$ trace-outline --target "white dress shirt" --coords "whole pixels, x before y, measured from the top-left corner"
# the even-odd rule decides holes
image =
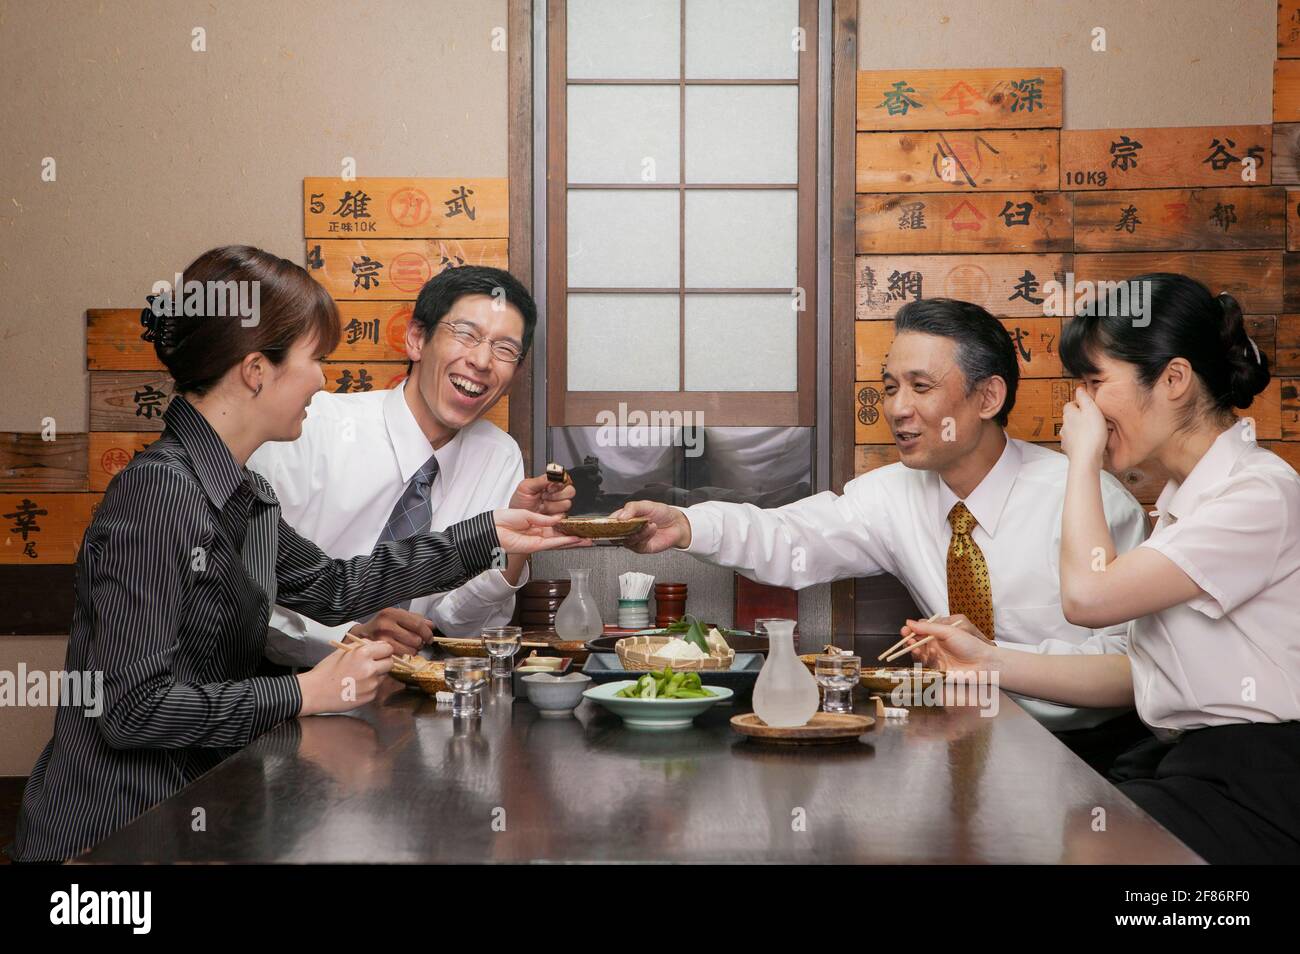
[[[948,613],[947,554],[952,532],[947,515],[958,498],[936,473],[895,463],[869,472],[847,483],[841,496],[827,491],[777,509],[763,510],[748,504],[703,503],[685,510],[693,536],[687,552],[740,571],[763,583],[798,589],[839,579],[890,573],[901,579],[923,614]],[[1067,458],[1054,450],[1009,438],[1001,457],[964,503],[978,522],[971,535],[985,557],[989,572],[997,644],[1020,650],[1059,653],[1125,652],[1126,624],[1095,631],[1066,622],[1060,605],[1059,554]],[[1103,503],[1117,552],[1129,551],[1145,539],[1147,521],[1139,504],[1112,475],[1102,473]],[[1038,700],[1023,700],[1027,709],[1052,730],[1091,727],[1124,711],[1109,709],[1080,710]]]
[[[1182,730],[1236,723],[1276,723],[1300,719],[1300,477],[1284,460],[1256,443],[1243,421],[1219,436],[1181,484],[1171,479],[1157,500],[1158,523],[1145,545],[1167,556],[1201,588],[1202,596],[1132,622],[1129,641],[1138,714],[1158,735],[1168,738]]]
[[[343,394],[319,392],[312,401],[299,440],[264,444],[248,461],[248,467],[266,477],[279,497],[284,520],[334,558],[346,558],[371,552],[408,482],[433,453],[437,456],[439,471],[431,487],[432,530],[440,530],[467,517],[506,506],[523,475],[522,457],[514,439],[483,418],[462,429],[436,453],[406,404],[402,386],[393,389]],[[515,592],[528,580],[526,567],[517,585],[509,584],[499,569],[488,570],[457,589],[411,600],[410,611],[428,618],[442,634],[452,636],[479,635],[484,627],[507,624],[513,612]],[[275,663],[309,667],[333,651],[329,640],[339,640],[356,622],[329,627],[279,605],[271,615],[266,654]]]

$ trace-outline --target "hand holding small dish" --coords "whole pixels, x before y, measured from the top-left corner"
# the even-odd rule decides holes
[[[607,545],[618,544],[640,532],[648,522],[643,518],[630,518],[620,519],[612,517],[585,516],[563,518],[555,526],[556,531],[567,536],[591,541],[598,545]]]

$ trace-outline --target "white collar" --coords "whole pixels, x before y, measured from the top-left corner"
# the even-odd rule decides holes
[[[976,487],[964,500],[968,510],[988,535],[993,536],[1020,469],[1023,453],[1015,441],[1007,435],[1003,451],[998,460]],[[937,478],[940,527],[948,525],[948,515],[959,499],[941,478]]]
[[[458,431],[443,447],[434,451],[406,402],[404,392],[408,379],[400,387],[391,389],[384,399],[383,412],[389,437],[396,457],[403,483],[409,482],[414,475],[428,460],[431,453],[437,457],[440,475],[449,478],[460,451],[462,431]]]
[[[1226,430],[1217,437],[1181,483],[1173,479],[1168,481],[1156,501],[1156,511],[1162,516],[1171,516],[1176,519],[1184,517],[1194,510],[1200,499],[1231,474],[1238,460],[1247,450],[1256,446],[1256,442],[1249,434],[1247,421],[1243,420]]]

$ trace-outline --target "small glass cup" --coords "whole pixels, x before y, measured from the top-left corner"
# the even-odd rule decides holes
[[[522,634],[522,628],[517,626],[503,626],[484,629],[483,634],[484,645],[491,659],[491,674],[493,679],[509,678],[512,673],[512,659],[518,650]]]
[[[815,679],[824,690],[823,712],[848,713],[853,712],[852,697],[852,690],[859,683],[861,660],[857,655],[818,655],[815,660]]]
[[[453,717],[476,717],[482,714],[482,701],[478,691],[489,681],[489,662],[481,657],[456,657],[445,661],[445,678],[453,692],[452,713]]]

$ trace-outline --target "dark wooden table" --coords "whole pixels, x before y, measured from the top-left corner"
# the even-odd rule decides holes
[[[792,748],[757,744],[733,733],[727,721],[738,710],[717,706],[691,730],[657,735],[626,729],[618,718],[586,701],[566,720],[543,719],[530,704],[488,691],[482,720],[453,720],[448,709],[393,683],[393,690],[354,715],[306,718],[281,724],[206,775],[108,838],[80,860],[93,863],[182,862],[286,863],[385,862],[572,862],[1125,863],[1197,863],[1200,859],[1076,757],[1005,695],[994,718],[963,707],[915,709],[904,723],[889,721],[848,745]]]

